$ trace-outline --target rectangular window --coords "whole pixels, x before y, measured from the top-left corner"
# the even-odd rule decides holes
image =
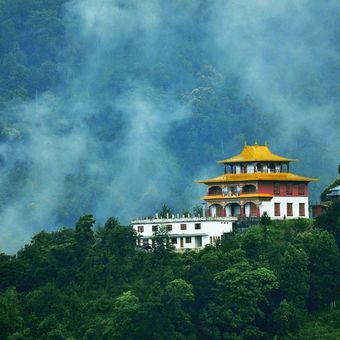
[[[275,216],[279,216],[281,215],[280,210],[280,203],[275,203],[274,206],[274,214]]]
[[[157,225],[153,225],[152,227],[152,231],[155,232],[159,231],[158,230],[158,226]]]
[[[149,240],[147,239],[143,239],[143,244],[144,246],[149,244]]]
[[[201,229],[201,223],[195,223],[195,230],[197,230]]]
[[[287,203],[287,216],[293,216],[293,204],[291,203]]]
[[[144,231],[144,226],[138,226],[137,229],[139,233],[143,233]]]
[[[191,237],[185,237],[185,243],[191,243]]]
[[[274,183],[274,195],[279,195],[280,193],[280,183]]]
[[[176,237],[171,239],[172,243],[173,244],[177,244],[177,238]]]
[[[299,203],[299,216],[305,216],[305,203]]]
[[[180,230],[186,230],[187,229],[187,225],[185,224],[181,224],[180,226]]]
[[[287,195],[292,195],[293,191],[293,184],[291,183],[287,183],[286,192]]]
[[[248,164],[247,167],[247,173],[254,173],[254,164]]]
[[[298,189],[299,196],[300,195],[305,195],[305,185],[304,183],[300,183]]]
[[[172,231],[172,225],[167,225],[166,227],[167,231]]]

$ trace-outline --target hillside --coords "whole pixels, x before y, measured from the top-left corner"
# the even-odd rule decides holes
[[[168,241],[167,233],[155,233],[155,245],[152,253],[135,247],[136,235],[130,227],[121,226],[115,218],[111,218],[101,227],[94,229],[95,219],[90,215],[83,215],[73,229],[64,228],[51,233],[43,231],[35,235],[30,242],[14,256],[0,254],[0,338],[5,339],[167,339],[171,338],[182,339],[270,339],[274,337],[283,339],[299,337],[303,339],[318,338],[335,338],[338,332],[339,307],[328,310],[340,298],[340,252],[335,239],[339,240],[339,229],[333,228],[332,233],[315,227],[313,220],[297,220],[273,222],[266,227],[254,226],[244,233],[226,234],[216,246],[209,246],[201,251],[174,252]]]
[[[294,165],[293,172],[322,179],[311,188],[312,200],[317,200],[321,188],[329,181],[338,165],[338,125],[339,83],[336,76],[340,61],[336,3],[330,2],[325,6],[315,2],[299,9],[293,0],[279,7],[254,1],[249,7],[230,1],[208,4],[204,1],[146,1],[84,0],[55,1],[49,0],[1,0],[0,5],[0,182],[1,247],[13,253],[42,228],[54,229],[59,226],[74,224],[78,216],[91,211],[102,224],[111,214],[128,224],[132,217],[154,214],[154,207],[167,200],[175,210],[194,206],[202,192],[192,181],[208,174],[218,175],[223,171],[213,162],[240,151],[245,139],[252,143],[257,138],[262,145],[267,139],[273,152],[301,160]],[[306,30],[311,21],[316,30]],[[324,135],[331,142],[324,144]]]

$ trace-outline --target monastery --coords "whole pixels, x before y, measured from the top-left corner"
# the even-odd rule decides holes
[[[263,145],[249,145],[245,144],[240,154],[217,162],[224,166],[224,172],[219,176],[197,181],[207,186],[206,194],[202,198],[205,202],[202,217],[182,217],[173,215],[162,219],[157,217],[150,219],[140,219],[131,221],[139,237],[142,246],[152,246],[153,234],[163,225],[167,229],[173,245],[179,250],[184,249],[201,248],[209,244],[213,244],[225,234],[233,231],[238,222],[243,221],[258,219],[266,212],[273,219],[309,218],[308,183],[319,179],[300,176],[290,172],[291,164],[294,160],[277,155],[271,152],[267,143]]]

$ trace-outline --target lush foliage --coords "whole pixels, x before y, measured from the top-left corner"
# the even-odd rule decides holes
[[[31,242],[13,256],[0,253],[0,339],[237,339],[290,338],[297,335],[306,317],[333,304],[339,297],[340,202],[338,201],[314,224],[310,221],[301,220],[272,223],[264,217],[259,226],[249,229],[245,234],[229,234],[215,247],[208,247],[200,252],[174,253],[165,229],[156,233],[154,252],[147,252],[136,248],[136,235],[130,227],[121,226],[115,218],[111,218],[102,226],[94,229],[95,221],[92,215],[81,216],[74,229],[66,228],[51,232],[42,231],[34,236]],[[123,136],[130,127],[118,105],[109,106],[104,97],[119,97],[122,91],[133,90],[132,82],[147,83],[141,96],[153,99],[168,115],[175,108],[164,99],[166,92],[177,103],[190,108],[190,118],[173,123],[171,132],[161,139],[170,155],[175,153],[179,163],[169,161],[169,168],[178,167],[188,180],[202,161],[213,162],[234,146],[242,144],[245,136],[249,139],[267,135],[277,125],[281,133],[281,124],[274,124],[270,115],[260,109],[252,97],[238,86],[239,78],[234,74],[223,75],[218,71],[224,67],[215,63],[200,40],[205,27],[199,25],[206,18],[198,12],[193,30],[178,26],[183,38],[175,42],[171,53],[167,50],[171,44],[165,43],[147,63],[139,62],[140,40],[126,41],[125,46],[107,58],[112,62],[104,63],[89,92],[104,106],[80,113],[83,117],[80,126],[99,144],[94,153],[107,161],[114,150],[121,147]],[[17,103],[37,98],[43,93],[69,86],[64,92],[73,91],[67,78],[76,78],[86,62],[86,48],[78,38],[67,39],[63,14],[65,0],[0,0],[0,141],[11,150],[21,150],[34,134],[40,134],[40,124],[30,131],[19,115],[10,110]],[[49,202],[55,209],[52,214],[60,222],[67,222],[98,205],[110,177],[102,179],[91,175],[94,154],[86,152],[86,156],[62,181],[64,189],[60,195],[48,195],[36,199],[40,211]],[[38,181],[31,159],[19,156],[7,164],[0,156],[1,175],[0,213],[23,197],[31,202],[31,193],[38,193],[39,183],[45,190],[50,183]],[[63,115],[58,111],[49,131],[61,138],[74,128],[71,115]],[[315,77],[312,93],[303,99],[328,103],[328,98],[320,89],[318,75],[306,72],[305,85],[310,84],[310,77]],[[121,162],[103,163],[110,173],[122,171]],[[298,148],[309,150],[304,133],[299,132]],[[310,168],[314,168],[319,156],[309,152]],[[75,92],[80,103],[89,95],[84,88],[84,93]],[[164,204],[160,216],[171,215],[172,210]],[[27,218],[36,205],[35,201],[26,206]],[[173,190],[186,187],[187,182],[182,179]],[[180,13],[184,13],[182,0],[176,2]],[[332,322],[339,320],[338,313],[333,309]],[[201,207],[195,207],[194,215],[202,214]],[[330,168],[320,162],[318,167]],[[301,335],[308,338],[309,334],[302,331]],[[333,85],[326,76],[324,82]],[[309,86],[300,86],[308,92]]]
[[[263,339],[275,336],[282,339],[296,336],[308,315],[331,305],[339,298],[340,272],[340,254],[333,235],[325,230],[314,228],[312,220],[299,220],[274,222],[264,218],[261,225],[251,227],[246,233],[225,235],[220,244],[208,247],[201,251],[173,252],[166,230],[159,230],[155,235],[154,252],[136,248],[136,235],[132,228],[121,226],[115,218],[110,218],[103,227],[94,228],[95,221],[92,215],[83,215],[72,229],[65,228],[51,233],[43,231],[33,237],[32,241],[14,256],[0,255],[0,338],[9,339],[123,339]]]

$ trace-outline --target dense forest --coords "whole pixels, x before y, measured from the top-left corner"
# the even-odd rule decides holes
[[[101,224],[112,214],[126,224],[134,217],[156,213],[155,208],[165,201],[170,202],[176,211],[194,206],[203,190],[192,180],[218,175],[222,170],[214,162],[239,152],[245,140],[269,141],[273,152],[301,160],[292,171],[322,180],[311,187],[312,200],[316,200],[321,189],[334,175],[339,160],[337,155],[339,84],[335,75],[340,63],[337,17],[332,1],[325,6],[313,2],[301,10],[295,2],[266,10],[254,0],[247,9],[232,1],[208,3],[202,0],[161,2],[156,1],[76,0],[0,0],[0,210],[2,239],[0,247],[14,253],[40,229],[74,224],[78,217],[90,211]],[[306,30],[311,19],[315,30]],[[322,144],[325,135],[331,142]]]
[[[339,84],[337,73],[340,64],[339,49],[338,1],[318,2],[300,5],[293,1],[269,7],[255,0],[245,7],[234,1],[207,1],[33,0],[0,0],[0,339],[288,339],[339,338],[340,258],[340,200],[336,201],[318,220],[269,221],[265,219],[245,232],[228,234],[217,244],[200,251],[173,252],[166,233],[156,233],[153,252],[136,247],[136,235],[128,224],[132,217],[155,214],[156,207],[166,200],[176,210],[195,205],[200,193],[193,180],[221,173],[213,162],[240,151],[245,139],[262,143],[267,139],[274,153],[303,160],[293,169],[307,176],[322,177],[312,192],[313,200],[333,176],[339,161]]]
[[[302,219],[287,221],[273,221],[263,218],[258,226],[254,226],[245,232],[226,234],[216,246],[209,246],[201,251],[173,252],[166,232],[155,232],[153,252],[136,247],[136,235],[131,227],[122,227],[115,218],[111,218],[101,227],[94,228],[95,221],[92,215],[81,216],[73,229],[65,228],[52,232],[43,231],[35,235],[30,242],[14,256],[0,254],[0,339],[274,339],[311,339],[316,338],[339,339],[340,308],[335,303],[340,297],[340,199],[337,199],[325,214],[316,220]]]

